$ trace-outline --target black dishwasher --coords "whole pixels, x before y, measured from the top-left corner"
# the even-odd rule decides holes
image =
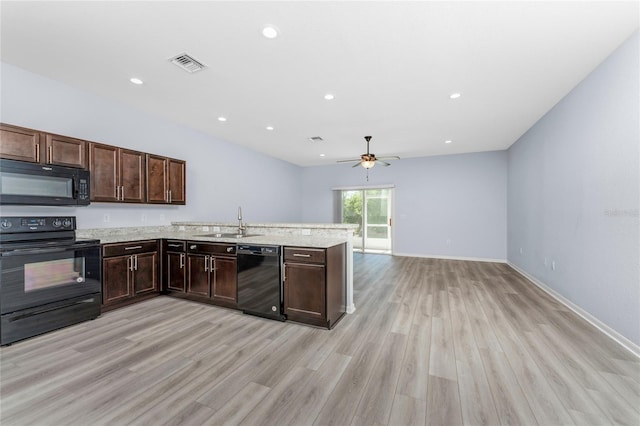
[[[245,313],[282,321],[287,320],[283,312],[283,298],[281,274],[281,246],[247,245],[237,245],[237,258],[238,308]]]

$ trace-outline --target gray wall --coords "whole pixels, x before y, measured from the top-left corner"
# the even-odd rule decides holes
[[[300,181],[301,168],[291,164],[209,136],[180,125],[171,123],[124,105],[85,92],[2,62],[1,66],[0,121],[7,123],[187,160],[187,206],[128,205],[105,203],[93,203],[89,206],[80,208],[60,207],[55,208],[2,206],[2,215],[34,214],[77,215],[79,228],[160,225],[177,220],[211,220],[236,221],[237,206],[242,205],[245,220],[249,222],[301,221],[300,197],[302,189]],[[109,223],[103,223],[105,213],[109,215]],[[265,175],[269,183],[258,188],[257,184],[266,183]]]
[[[640,345],[640,134],[639,37],[636,33],[513,145],[508,151],[508,260],[635,343]],[[554,271],[550,265],[553,260],[556,266]]]
[[[396,161],[389,167],[375,166],[369,173],[369,182],[366,181],[365,169],[353,168],[349,164],[305,168],[302,175],[304,188],[302,217],[305,222],[329,222],[333,220],[333,201],[331,188],[389,184],[395,185],[394,252],[400,254],[423,256],[444,256],[489,259],[506,259],[506,201],[507,163],[506,151],[407,159]]]

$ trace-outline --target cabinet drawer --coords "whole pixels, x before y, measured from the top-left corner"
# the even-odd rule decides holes
[[[189,253],[210,254],[236,255],[236,244],[230,244],[208,243],[193,241],[187,241],[187,249]]]
[[[157,240],[146,240],[144,241],[136,241],[124,243],[103,244],[103,257],[126,255],[157,251]]]
[[[164,251],[169,252],[185,252],[186,250],[186,241],[180,240],[163,240],[163,247]]]
[[[284,261],[292,261],[310,263],[325,263],[325,250],[323,249],[304,248],[290,247],[284,247]]]

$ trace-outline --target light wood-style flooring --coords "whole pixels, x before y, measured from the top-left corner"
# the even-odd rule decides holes
[[[161,297],[104,314],[100,318],[0,349],[0,423],[4,425],[165,425],[312,425],[485,425],[640,424],[640,360],[503,264],[355,254],[355,313],[347,316],[331,331],[290,323],[282,323],[245,315],[235,311],[167,297]]]

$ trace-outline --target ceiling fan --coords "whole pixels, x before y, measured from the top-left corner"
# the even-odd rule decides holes
[[[375,154],[369,152],[369,145],[372,138],[371,136],[365,136],[364,138],[367,144],[367,152],[361,155],[359,159],[338,160],[337,162],[339,163],[358,162],[351,167],[356,167],[360,165],[365,169],[369,169],[375,166],[376,162],[378,162],[384,166],[389,166],[390,164],[383,160],[401,159],[397,156],[377,157],[376,158]]]

